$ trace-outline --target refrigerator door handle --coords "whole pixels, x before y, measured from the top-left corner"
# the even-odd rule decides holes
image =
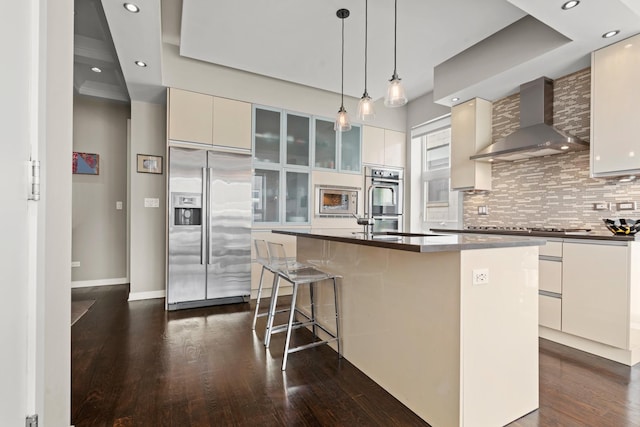
[[[212,255],[212,249],[211,238],[210,234],[212,225],[211,224],[212,219],[211,218],[213,211],[212,205],[213,201],[213,186],[211,181],[213,177],[213,168],[208,168],[208,182],[207,205],[208,212],[207,217],[208,224],[207,235],[207,264],[213,264]]]
[[[202,230],[201,235],[201,253],[200,264],[203,265],[205,264],[207,241],[208,239],[207,229],[208,225],[208,207],[206,203],[202,203],[202,215],[201,226]],[[202,168],[202,193],[204,197],[207,193],[207,168]]]

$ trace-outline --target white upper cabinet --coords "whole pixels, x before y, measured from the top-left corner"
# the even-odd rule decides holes
[[[212,145],[226,146],[247,149],[251,149],[251,117],[252,111],[251,104],[239,101],[216,97],[210,95],[170,88],[168,98],[168,136],[169,141],[191,142]]]
[[[637,104],[640,99],[640,34],[596,51],[592,53],[591,102],[591,175],[595,177],[617,176],[640,173],[640,144],[637,139],[640,134],[640,123]]]
[[[363,163],[405,168],[406,158],[406,133],[370,126],[363,126]]]
[[[213,138],[213,98],[212,96],[199,93],[170,88],[168,100],[168,130],[169,140],[192,142],[207,144],[212,144]]]
[[[213,145],[228,146],[246,149],[251,149],[252,137],[251,127],[252,125],[252,105],[248,103],[219,97],[213,97]]]
[[[451,190],[491,190],[491,163],[470,160],[470,156],[491,143],[492,135],[492,106],[491,102],[479,98],[475,98],[452,107],[451,126]]]
[[[406,134],[403,132],[394,131],[385,129],[385,166],[404,167],[406,162]]]

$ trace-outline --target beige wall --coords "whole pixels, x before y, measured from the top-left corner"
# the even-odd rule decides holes
[[[125,205],[127,200],[127,120],[130,115],[130,108],[128,104],[110,102],[82,96],[74,96],[73,151],[99,154],[99,175],[90,175],[74,174],[72,179],[73,195],[72,226],[72,260],[80,262],[80,267],[72,268],[72,277],[75,287],[82,284],[91,285],[127,283],[126,258],[126,205],[120,210],[116,210],[116,202],[120,201]]]
[[[162,105],[131,101],[131,119],[129,157],[130,188],[129,194],[130,264],[130,299],[163,297],[165,290],[165,273],[166,197],[166,107]],[[137,173],[136,168],[136,154],[159,155],[163,157],[163,174]],[[159,199],[159,207],[145,207],[145,198]]]

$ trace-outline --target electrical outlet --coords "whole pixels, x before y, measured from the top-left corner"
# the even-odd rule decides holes
[[[596,202],[598,203],[593,203],[593,210],[611,210],[611,203],[605,202]]]
[[[72,261],[71,263],[71,267],[74,268],[80,267],[81,264],[80,261]]]
[[[637,209],[637,205],[636,202],[620,202],[618,203],[617,204],[617,210],[635,210]]]
[[[484,206],[478,206],[478,215],[488,215],[488,208],[485,204]]]
[[[473,273],[473,277],[472,279],[473,285],[485,285],[489,283],[489,273],[488,269],[474,269],[472,273]]]

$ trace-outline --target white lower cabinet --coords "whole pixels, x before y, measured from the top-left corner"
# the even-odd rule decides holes
[[[629,348],[629,330],[630,326],[629,313],[629,263],[627,246],[617,246],[602,244],[565,243],[563,247],[562,279],[562,331],[574,335],[623,349]]]
[[[558,330],[561,330],[562,320],[562,299],[558,297],[543,295],[539,295],[539,325]]]

